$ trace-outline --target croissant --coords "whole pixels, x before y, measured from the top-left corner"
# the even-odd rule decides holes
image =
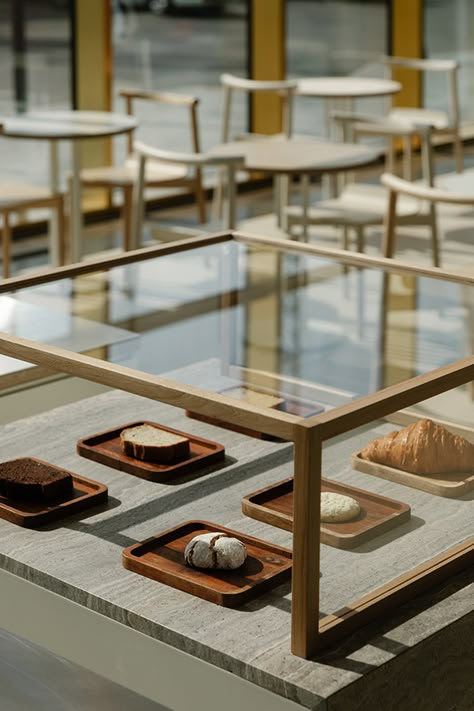
[[[360,453],[360,458],[417,474],[433,474],[446,472],[467,471],[474,470],[474,445],[462,437],[451,433],[445,427],[438,425],[429,419],[422,419],[398,431],[392,432],[369,443]]]

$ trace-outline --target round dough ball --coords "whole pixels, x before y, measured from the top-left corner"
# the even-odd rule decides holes
[[[196,536],[188,542],[184,552],[185,562],[192,567],[210,569],[235,569],[241,566],[247,558],[247,551],[245,545],[239,540],[223,532],[210,532],[212,533],[201,534]]]
[[[321,492],[321,522],[343,522],[351,520],[357,517],[360,512],[360,507],[358,502],[351,497],[333,492]]]

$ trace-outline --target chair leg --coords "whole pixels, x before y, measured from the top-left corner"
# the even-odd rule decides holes
[[[412,150],[411,136],[405,136],[403,139],[403,177],[407,180],[411,181],[413,178]]]
[[[431,231],[432,246],[433,256],[433,263],[435,267],[440,267],[440,260],[439,247],[438,236],[437,221],[436,208],[434,204],[430,204],[430,218],[429,222]]]
[[[66,262],[67,252],[65,230],[64,199],[62,195],[58,195],[56,200],[57,225],[59,248],[59,264],[63,266]]]
[[[464,169],[463,160],[463,146],[460,134],[458,128],[454,134],[454,143],[455,157],[456,173],[462,173]]]
[[[217,171],[216,183],[213,191],[212,210],[213,215],[214,219],[218,220],[222,220],[223,210],[223,205],[224,195],[223,197],[224,187],[223,183],[224,179],[224,172],[222,168]]]
[[[358,225],[354,227],[356,233],[356,237],[357,251],[363,253],[365,250],[365,237],[364,228],[362,225]]]
[[[133,194],[133,185],[127,185],[123,187],[123,204],[122,208],[123,218],[123,250],[128,251],[132,248],[132,228]]]
[[[384,235],[382,243],[382,255],[387,258],[391,258],[393,255],[395,247],[395,231],[396,213],[397,195],[396,191],[390,190],[388,197],[388,207],[384,224]]]
[[[199,167],[196,171],[195,191],[195,195],[198,211],[198,219],[200,224],[205,224],[207,220],[206,208],[205,195],[202,182],[202,172]]]
[[[11,229],[9,219],[11,213],[7,210],[3,212],[3,222],[2,237],[3,247],[2,251],[3,267],[3,277],[7,279],[10,275],[10,261],[11,239]]]
[[[343,249],[348,252],[349,246],[349,227],[345,224],[342,229],[342,237]]]

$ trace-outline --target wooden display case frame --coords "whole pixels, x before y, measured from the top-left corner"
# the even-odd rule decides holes
[[[242,425],[294,443],[294,503],[291,649],[295,655],[307,658],[436,583],[474,562],[474,538],[469,539],[375,590],[334,614],[319,619],[320,511],[311,503],[320,499],[323,442],[474,380],[474,356],[470,356],[428,373],[335,407],[329,411],[304,419],[276,410],[266,409],[130,368],[105,362],[93,357],[0,333],[0,353],[35,364],[52,372],[64,373],[162,402],[234,425]],[[411,276],[436,278],[474,287],[474,278],[435,268],[423,268],[391,260],[310,245],[234,232],[222,232],[163,245],[136,250],[120,255],[63,267],[47,272],[4,280],[0,285],[0,294],[57,280],[105,270],[114,267],[225,242],[234,241],[260,248],[336,259],[341,264],[364,268],[374,268]],[[232,303],[232,294],[223,294],[223,302]]]

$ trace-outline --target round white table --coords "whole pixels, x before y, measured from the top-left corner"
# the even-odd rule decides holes
[[[308,185],[310,176],[316,174],[332,174],[352,170],[369,165],[379,159],[381,152],[363,144],[340,143],[316,139],[295,137],[288,139],[279,137],[274,139],[270,138],[236,141],[217,145],[209,150],[210,154],[222,156],[226,155],[241,156],[244,160],[243,169],[248,171],[263,172],[278,176],[301,175],[304,181],[303,190],[303,228],[306,233],[307,227],[307,216],[309,193]],[[282,199],[280,194],[278,201],[278,223],[283,224],[283,215],[287,199]]]
[[[377,97],[391,95],[397,93],[401,90],[402,86],[399,82],[383,78],[350,76],[336,76],[334,77],[324,76],[322,77],[311,77],[299,79],[296,94],[302,96],[339,99],[351,99]]]
[[[72,176],[70,218],[70,256],[72,263],[81,259],[81,232],[82,220],[81,213],[80,156],[79,141],[83,139],[108,137],[131,132],[137,127],[137,121],[132,116],[99,111],[52,110],[50,111],[33,111],[11,117],[0,118],[1,135],[12,138],[31,139],[45,139],[50,141],[50,155],[49,178],[51,190],[55,192],[59,191],[58,140],[67,140],[71,142],[71,168]],[[54,229],[51,238],[51,258],[54,265],[58,265],[59,255],[59,248],[56,231]]]
[[[390,79],[371,77],[345,76],[323,77],[311,77],[298,79],[296,96],[318,98],[324,100],[324,121],[325,127],[324,132],[327,137],[331,136],[331,112],[333,108],[340,107],[344,103],[344,108],[353,111],[354,100],[365,98],[372,98],[388,96],[398,93],[402,89],[402,85],[398,82]]]

